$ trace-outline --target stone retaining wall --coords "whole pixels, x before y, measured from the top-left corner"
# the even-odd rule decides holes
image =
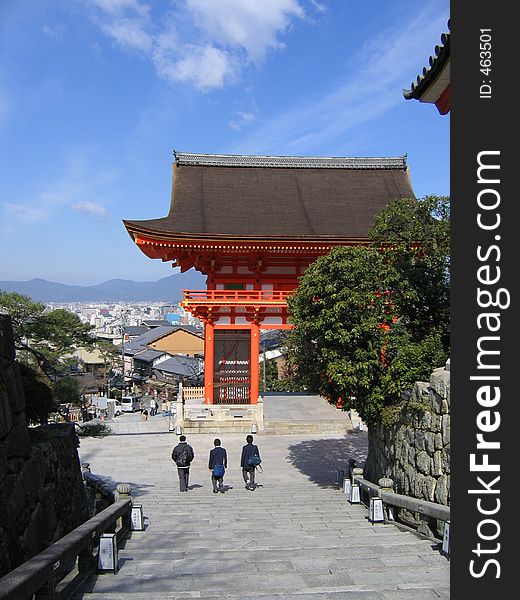
[[[402,411],[396,424],[389,428],[382,425],[369,427],[369,448],[367,461],[364,468],[364,477],[376,483],[380,477],[387,476],[395,480],[394,492],[449,506],[450,502],[450,372],[449,367],[436,369],[432,374],[429,383],[417,381],[411,393],[411,401],[426,405],[429,410],[406,410]]]
[[[7,316],[0,314],[0,577],[47,547],[52,543],[91,517],[91,503],[83,483],[77,450],[78,438],[72,423],[45,427],[28,428],[25,413],[25,402],[18,367],[16,363],[11,323]]]

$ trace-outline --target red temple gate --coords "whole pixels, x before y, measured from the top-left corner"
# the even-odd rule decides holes
[[[206,404],[254,404],[258,401],[259,379],[259,342],[261,329],[290,329],[286,297],[298,287],[298,279],[312,262],[335,246],[367,244],[366,231],[372,224],[374,216],[394,197],[413,197],[405,158],[343,158],[212,155],[177,153],[173,173],[172,201],[168,217],[146,221],[125,221],[125,226],[138,247],[149,257],[169,261],[183,271],[193,267],[207,276],[207,290],[185,291],[181,305],[205,324],[204,383]]]

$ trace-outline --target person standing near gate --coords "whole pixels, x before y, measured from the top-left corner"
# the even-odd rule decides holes
[[[218,493],[218,491],[224,493],[223,484],[223,479],[227,465],[227,453],[225,449],[221,447],[221,442],[218,438],[214,440],[214,448],[210,451],[208,467],[211,471],[212,475],[211,479],[213,487],[213,493]]]
[[[256,489],[255,478],[255,473],[256,467],[260,465],[261,460],[259,450],[257,446],[253,444],[253,435],[247,435],[246,440],[247,444],[242,448],[241,461],[240,465],[242,468],[242,473],[245,484],[245,489],[252,491]]]
[[[179,439],[179,444],[172,450],[172,459],[175,463],[177,467],[180,487],[180,492],[188,492],[189,472],[190,465],[194,457],[194,453],[193,449],[186,441],[186,435],[181,435]]]

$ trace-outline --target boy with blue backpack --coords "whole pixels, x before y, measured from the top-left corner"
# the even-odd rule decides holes
[[[221,447],[221,442],[218,438],[214,440],[214,448],[210,451],[208,467],[211,471],[212,475],[213,493],[218,493],[218,491],[224,493],[223,484],[223,479],[227,465],[227,453],[225,449]]]
[[[254,491],[256,487],[255,480],[255,473],[256,467],[260,465],[261,461],[260,454],[257,446],[253,444],[253,435],[247,435],[246,440],[247,444],[242,448],[241,461],[240,465],[242,469],[243,478],[245,483],[245,489],[252,491]]]

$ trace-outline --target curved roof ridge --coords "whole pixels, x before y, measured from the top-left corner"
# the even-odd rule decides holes
[[[180,152],[175,150],[173,152],[177,166],[207,166],[230,167],[258,167],[291,168],[316,168],[339,169],[406,169],[406,155],[394,157],[335,157],[313,156],[282,156],[260,155],[218,154]]]
[[[450,20],[447,20],[447,27],[448,31],[441,34],[441,45],[436,45],[434,49],[435,56],[429,56],[429,65],[424,67],[421,73],[418,74],[416,81],[412,82],[408,90],[403,89],[403,95],[405,99],[419,99],[426,88],[430,85],[445,66],[450,57]]]

